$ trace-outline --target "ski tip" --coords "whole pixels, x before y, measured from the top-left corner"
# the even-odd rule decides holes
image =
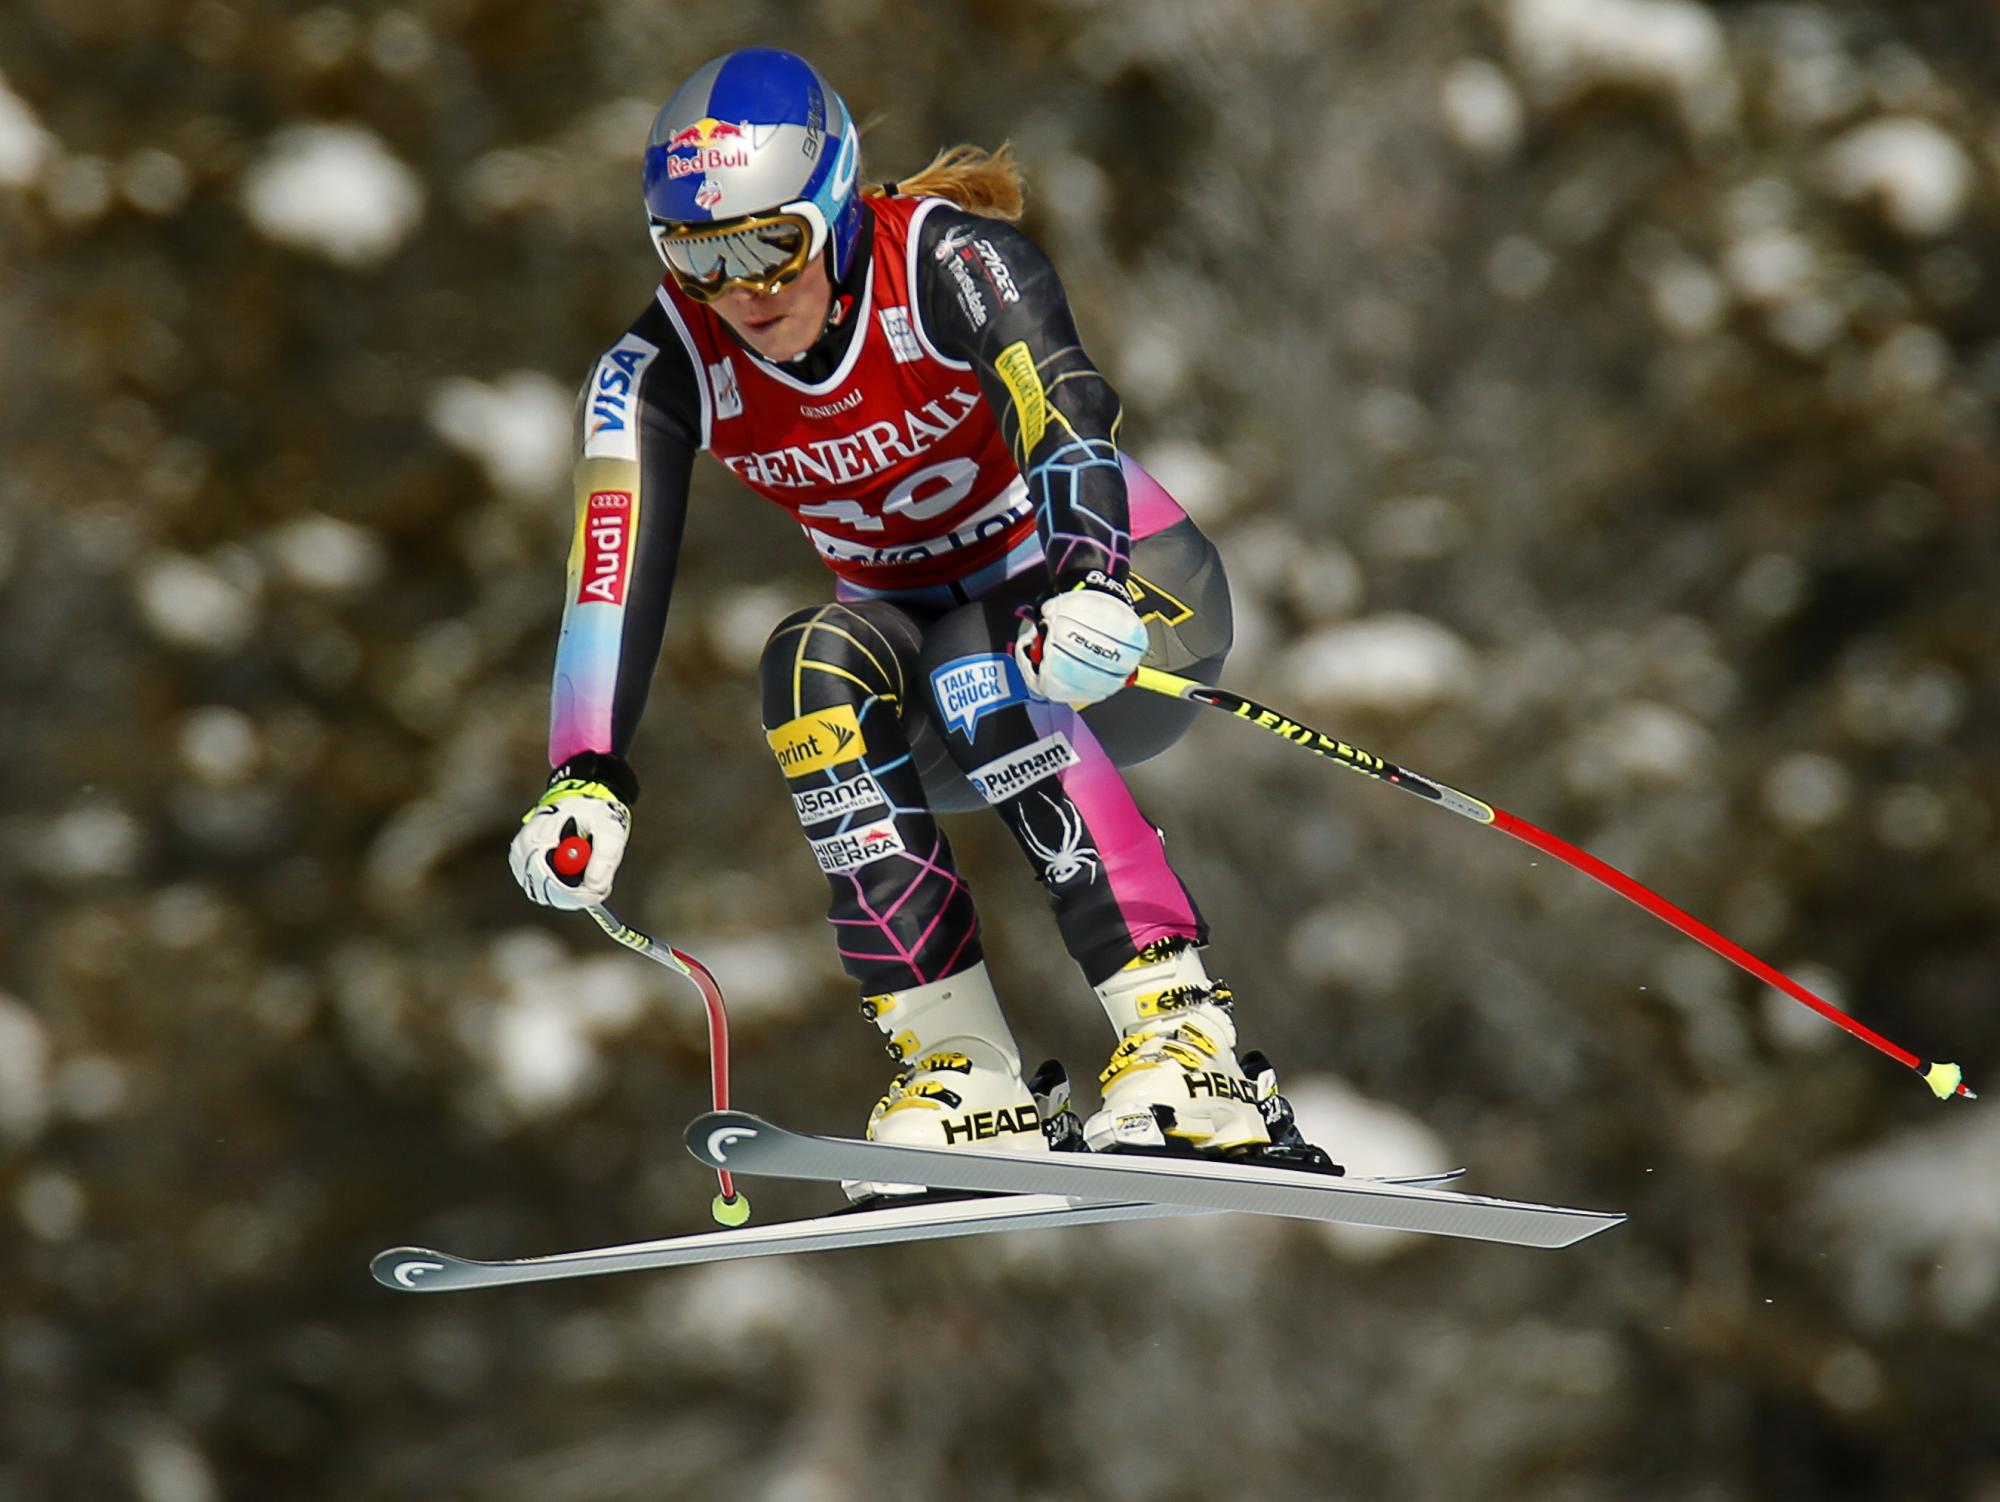
[[[370,1262],[370,1272],[379,1284],[400,1292],[425,1292],[450,1286],[446,1284],[426,1284],[426,1279],[446,1270],[456,1259],[430,1249],[415,1247],[398,1247],[378,1253]]]
[[[695,1118],[684,1131],[684,1144],[692,1156],[709,1167],[723,1169],[731,1167],[727,1154],[735,1144],[758,1137],[767,1130],[767,1124],[747,1113],[732,1111],[709,1111]]]
[[[1977,1099],[1976,1094],[1964,1085],[1962,1071],[1958,1064],[1950,1062],[1935,1062],[1921,1075],[1938,1100],[1946,1100],[1955,1095],[1962,1095],[1969,1099]]]

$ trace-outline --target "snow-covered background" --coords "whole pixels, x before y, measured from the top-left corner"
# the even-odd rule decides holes
[[[1358,1169],[1472,1168],[1469,1189],[1629,1209],[1630,1225],[1560,1256],[1197,1219],[415,1302],[366,1281],[367,1255],[402,1240],[500,1256],[699,1229],[708,1192],[676,1136],[706,1089],[698,1015],[658,972],[518,899],[500,852],[538,783],[568,512],[569,393],[658,275],[640,225],[637,158],[651,110],[683,73],[727,46],[777,40],[813,54],[866,122],[870,173],[895,177],[953,140],[1014,141],[1089,346],[1126,395],[1128,443],[1220,542],[1237,596],[1237,686],[1583,843],[1899,1041],[2000,1091],[2000,431],[2000,27],[1966,0],[1348,0],[713,5],[30,0],[0,10],[0,743],[11,786],[0,825],[0,1499],[109,1502],[969,1498],[2000,1499],[2000,1138],[1983,1105],[1933,1103],[1916,1079],[1558,864],[1221,722],[1135,775],[1211,919],[1247,1040],[1279,1060],[1310,1130]],[[735,1008],[741,1102],[828,1130],[857,1126],[885,1073],[817,920],[823,896],[757,736],[751,667],[769,624],[826,583],[777,514],[706,472],[639,769],[647,784],[620,904],[708,958]],[[950,829],[982,896],[991,957],[1024,1039],[1089,1077],[1107,1040],[1018,859],[987,820]],[[823,1192],[774,1184],[760,1219],[824,1207]]]

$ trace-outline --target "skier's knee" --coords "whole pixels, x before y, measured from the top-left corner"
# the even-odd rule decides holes
[[[767,640],[760,661],[760,677],[765,687],[767,703],[775,697],[790,700],[790,713],[845,703],[858,705],[871,698],[889,698],[900,706],[905,698],[902,669],[895,647],[873,621],[840,602],[799,609],[782,619]]]

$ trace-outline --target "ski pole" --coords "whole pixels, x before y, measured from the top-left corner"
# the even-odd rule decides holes
[[[1940,1101],[1959,1095],[1975,1100],[1957,1063],[1925,1061],[1881,1036],[1614,867],[1518,817],[1306,725],[1237,693],[1143,665],[1127,682],[1146,691],[1220,709],[1352,771],[1406,791],[1475,822],[1498,829],[1584,873],[1892,1059],[1919,1073]]]
[[[606,935],[619,944],[674,971],[693,984],[702,997],[707,1016],[713,1110],[728,1110],[729,1053],[726,1015],[722,991],[710,972],[694,957],[621,920],[605,906],[595,905],[584,909]],[[717,1169],[720,1193],[711,1200],[710,1212],[717,1223],[730,1228],[744,1225],[750,1217],[750,1201],[736,1190],[729,1170]],[[558,877],[579,877],[587,866],[593,849],[589,841],[581,835],[571,835],[560,842],[548,859]]]

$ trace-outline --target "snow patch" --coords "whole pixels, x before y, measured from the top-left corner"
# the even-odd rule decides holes
[[[1721,325],[1727,306],[1721,281],[1701,263],[1687,256],[1665,263],[1647,278],[1651,306],[1656,318],[1667,331],[1681,338],[1700,338],[1713,334]]]
[[[289,582],[301,588],[322,593],[338,593],[360,588],[378,581],[385,568],[385,550],[381,541],[368,530],[325,515],[311,515],[286,523],[270,535],[270,547],[279,572]]]
[[[1690,124],[1706,126],[1726,120],[1735,110],[1736,90],[1720,21],[1694,0],[1511,0],[1505,18],[1508,46],[1515,64],[1548,95],[1559,99],[1577,96],[1596,86],[1620,86],[1673,97]]]
[[[1857,1316],[1874,1328],[1892,1328],[1912,1317],[1911,1305],[1922,1297],[1936,1317],[1956,1329],[1971,1329],[1985,1319],[2000,1293],[2000,1178],[1991,1169],[2000,1159],[2000,1118],[1962,1113],[1956,1121],[1905,1133],[1886,1144],[1848,1157],[1821,1172],[1810,1202],[1812,1216],[1829,1236],[1848,1278],[1847,1299]]]
[[[809,603],[808,595],[786,582],[725,588],[712,601],[702,616],[711,644],[725,664],[745,675],[755,670],[770,633],[786,614]]]
[[[126,1107],[132,1092],[126,1067],[109,1056],[93,1053],[80,1055],[65,1061],[53,1074],[49,1095],[57,1111],[67,1119],[92,1122],[104,1121],[116,1115]]]
[[[192,191],[192,176],[186,164],[172,154],[158,148],[142,148],[125,159],[119,166],[120,189],[127,202],[142,212],[157,215],[172,214],[184,206]]]
[[[33,842],[29,854],[36,868],[62,879],[78,880],[128,875],[139,858],[143,834],[137,821],[126,811],[110,804],[92,803],[64,812],[47,823],[40,837]]]
[[[1139,461],[1142,467],[1196,522],[1208,525],[1224,516],[1233,506],[1232,472],[1229,466],[1203,445],[1183,440],[1169,440],[1150,447]]]
[[[1920,854],[1940,849],[1952,834],[1952,814],[1949,802],[1933,788],[1925,784],[1902,784],[1885,791],[1876,803],[1874,824],[1877,837],[1886,847],[1909,853]]]
[[[816,1339],[826,1330],[832,1306],[824,1283],[793,1258],[771,1258],[714,1264],[692,1270],[685,1278],[663,1281],[647,1299],[643,1323],[660,1347],[677,1351],[695,1349],[738,1360],[755,1356],[757,1347],[795,1348]]]
[[[550,377],[537,371],[517,370],[488,385],[464,376],[448,380],[434,389],[427,414],[432,428],[447,442],[481,467],[495,491],[525,499],[541,499],[564,482],[572,465],[572,403],[570,395]]]
[[[1717,747],[1711,734],[1689,715],[1663,704],[1634,700],[1617,706],[1601,724],[1575,742],[1566,759],[1566,778],[1571,787],[1585,795],[1600,796],[1628,788],[1680,786],[1694,781],[1715,756]]]
[[[1724,259],[1724,270],[1732,287],[1742,299],[1755,303],[1777,302],[1805,292],[1817,269],[1812,247],[1803,237],[1789,231],[1773,229],[1750,234],[1730,247]]]
[[[74,1178],[56,1169],[41,1169],[24,1175],[15,1192],[14,1202],[17,1215],[30,1233],[45,1241],[60,1242],[73,1239],[81,1229],[88,1206],[87,1196]]]
[[[1411,714],[1463,697],[1474,681],[1475,656],[1462,639],[1435,621],[1412,615],[1390,613],[1323,628],[1300,641],[1282,658],[1282,675],[1288,692],[1326,707]]]
[[[1400,988],[1407,969],[1411,939],[1400,920],[1392,913],[1368,905],[1334,902],[1312,910],[1294,926],[1287,949],[1288,970],[1305,980],[1324,984],[1333,984],[1375,995],[1388,995]]]
[[[731,1020],[747,1029],[773,1022],[782,1022],[822,1005],[824,986],[814,978],[821,964],[819,940],[772,934],[758,938],[714,937],[694,933],[685,941],[725,987]],[[688,1026],[698,1029],[702,1013],[701,1004],[688,992]]]
[[[489,951],[489,963],[505,987],[504,998],[485,1019],[479,1035],[495,1085],[505,1103],[518,1117],[544,1116],[569,1106],[595,1085],[603,1070],[598,1042],[629,1029],[653,998],[645,971],[616,955],[578,961],[564,947],[539,930],[525,930],[498,938]]]
[[[1524,130],[1524,108],[1517,92],[1503,70],[1484,58],[1464,58],[1449,66],[1440,84],[1440,103],[1447,129],[1458,146],[1476,155],[1497,159],[1511,154],[1519,144]]]
[[[1885,399],[1916,399],[1930,397],[1943,385],[1950,371],[1952,356],[1950,345],[1943,336],[1927,326],[1907,323],[1890,334],[1870,355],[1868,363],[1869,384],[1876,394]]]
[[[133,1491],[140,1502],[218,1502],[222,1492],[205,1454],[180,1430],[149,1418],[131,1443],[130,1466]]]
[[[1825,826],[1840,818],[1852,802],[1855,780],[1843,764],[1829,756],[1817,753],[1798,753],[1785,758],[1770,769],[1763,780],[1762,793],[1766,809],[1780,825],[1798,832]]]
[[[254,592],[245,580],[234,579],[216,565],[184,555],[170,554],[146,564],[137,581],[138,602],[143,616],[156,635],[173,645],[218,652],[231,650],[246,643],[256,623]]]
[[[1926,119],[1893,115],[1868,122],[1845,133],[1827,149],[1821,164],[1832,191],[1845,200],[1873,202],[1893,228],[1910,238],[1928,238],[1945,232],[1961,217],[1972,189],[1975,171],[1970,156],[1956,140]]]
[[[1967,692],[1962,676],[1947,664],[1929,663],[1913,666],[1905,662],[1860,659],[1844,667],[1839,687],[1838,711],[1844,730],[1858,739],[1875,744],[1903,739],[1923,743],[1940,743],[1957,728],[1966,710]]]
[[[1118,389],[1141,407],[1164,407],[1183,393],[1189,377],[1188,331],[1183,324],[1141,315],[1133,317],[1121,337],[1116,374]],[[1153,472],[1153,460],[1146,460],[1143,466]]]
[[[238,710],[224,706],[210,706],[191,711],[182,717],[177,732],[177,749],[182,763],[201,780],[216,786],[227,786],[242,782],[254,768],[259,756],[259,740],[254,722]]]
[[[80,225],[100,218],[109,208],[113,199],[110,165],[101,158],[88,155],[73,155],[56,158],[47,168],[42,193],[47,210],[58,223]]]
[[[55,139],[42,125],[30,106],[7,86],[4,75],[0,75],[0,186],[19,188],[27,186],[37,178],[54,151]]]
[[[270,240],[352,268],[365,268],[383,261],[407,239],[424,213],[424,189],[420,176],[394,156],[380,136],[358,125],[315,124],[289,127],[275,134],[247,173],[240,203],[253,228]]]
[[[1469,533],[1461,507],[1444,497],[1435,495],[1413,495],[1383,499],[1371,508],[1365,524],[1364,540],[1368,553],[1378,560],[1401,562],[1428,561],[1446,557],[1464,544]],[[1310,606],[1310,600],[1302,599],[1301,603]]]
[[[50,1045],[46,1029],[32,1010],[5,993],[0,993],[0,1140],[23,1142],[36,1137],[47,1119],[49,1107],[48,1068]]]

